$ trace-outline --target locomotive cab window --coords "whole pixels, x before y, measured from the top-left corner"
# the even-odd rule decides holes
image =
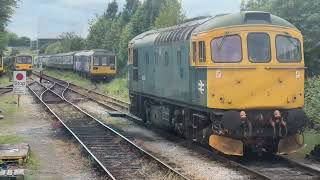
[[[204,41],[200,41],[199,44],[199,52],[198,50],[199,54],[199,62],[206,62],[206,48],[205,50],[206,46],[205,48],[205,42]]]
[[[212,58],[214,62],[221,63],[225,63],[240,62],[242,59],[242,52],[241,37],[238,35],[227,35],[229,36],[225,36],[213,39],[211,43],[212,51]]]
[[[107,66],[111,63],[108,62],[108,58],[105,56],[103,56],[102,58],[101,56],[102,66]]]
[[[196,62],[197,56],[197,43],[195,42],[192,43],[193,55],[193,62]]]
[[[16,59],[16,63],[19,64],[32,64],[32,58],[30,57],[17,57]]]
[[[283,63],[290,62],[300,62],[302,58],[301,48],[301,44],[299,40],[295,38],[288,36],[281,35],[277,35],[276,40],[277,59],[278,59],[279,62],[285,62]]]
[[[247,37],[249,61],[257,63],[262,63],[269,62],[271,59],[271,51],[270,38],[268,34],[266,33],[249,33],[248,37]]]

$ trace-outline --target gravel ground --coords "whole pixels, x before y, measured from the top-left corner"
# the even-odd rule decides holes
[[[213,160],[208,156],[192,150],[193,145],[186,141],[180,142],[182,141],[176,142],[165,139],[158,134],[151,130],[140,126],[134,123],[122,118],[114,118],[110,117],[104,108],[95,103],[88,101],[84,102],[78,102],[78,105],[92,115],[104,121],[108,125],[121,131],[125,135],[131,138],[135,143],[139,145],[143,148],[155,155],[162,160],[173,167],[177,167],[178,170],[192,179],[199,179],[203,180],[208,179],[223,180],[228,179],[232,180],[239,179],[250,179],[249,175],[246,175],[241,172],[227,167],[223,164]]]
[[[33,97],[29,94],[21,97],[21,107],[15,112],[6,116],[4,120],[1,120],[4,125],[0,125],[0,136],[7,135],[12,135],[22,137],[24,142],[29,143],[35,163],[32,167],[28,166],[26,179],[66,179],[70,180],[75,179],[99,179],[99,177],[96,173],[92,171],[90,161],[83,157],[80,149],[78,145],[68,138],[66,132],[60,128],[55,128],[54,125],[57,124],[49,113],[44,112],[44,108],[35,102]],[[0,102],[4,104],[15,104],[13,94],[9,94],[0,96]]]

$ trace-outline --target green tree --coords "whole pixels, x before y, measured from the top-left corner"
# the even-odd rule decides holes
[[[82,50],[86,48],[86,44],[85,40],[81,37],[72,32],[65,32],[67,33],[62,33],[59,37],[59,39],[62,39],[61,42],[63,49],[64,47],[64,52],[77,51]]]
[[[49,45],[45,50],[45,54],[53,54],[69,52],[78,51],[86,49],[86,43],[84,39],[72,32],[65,32],[67,33],[62,33],[59,37],[61,40],[55,43]]]
[[[61,42],[55,42],[57,43],[50,44],[45,50],[45,54],[52,55],[50,54],[55,54],[62,53],[64,50]]]
[[[115,0],[111,2],[110,2],[107,7],[107,9],[105,13],[105,17],[111,19],[111,20],[115,18],[118,12],[118,4]]]
[[[13,47],[26,46],[30,46],[30,40],[31,42],[30,38],[26,37],[18,37],[18,35],[14,33],[10,32],[8,34],[8,46]]]
[[[309,53],[320,41],[320,10],[320,0],[309,0],[305,1],[299,0],[243,0],[242,3],[241,10],[259,10],[268,11],[278,16],[287,20],[295,25],[298,29],[302,31],[304,38],[306,65],[309,67],[308,72],[309,75],[316,74],[320,74],[320,59],[317,57]]]
[[[1,0],[0,3],[0,54],[2,54],[2,52],[6,47],[8,43],[7,33],[5,32],[5,28],[7,24],[14,12],[14,10],[17,6],[17,1],[19,0]]]
[[[182,7],[181,2],[180,0],[165,0],[164,5],[165,6],[162,6],[159,16],[156,18],[155,25],[157,28],[161,28],[175,25],[180,23],[183,22],[185,16],[184,15],[182,11]]]

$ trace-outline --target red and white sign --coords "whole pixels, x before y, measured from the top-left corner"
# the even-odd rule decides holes
[[[19,95],[20,95],[26,94],[26,81],[27,77],[26,75],[26,71],[14,71],[13,78],[14,79],[13,86],[13,90],[14,94]]]

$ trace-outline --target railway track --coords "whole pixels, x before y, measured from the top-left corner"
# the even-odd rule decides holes
[[[215,154],[211,151],[206,149],[202,149],[203,152],[211,154],[217,159],[231,165],[235,168],[239,168],[245,171],[250,174],[254,177],[257,177],[261,179],[266,179],[270,180],[281,179],[291,180],[302,179],[320,179],[320,172],[317,170],[304,165],[304,164],[290,160],[281,156],[274,155],[269,157],[268,159],[252,159],[248,162],[246,159],[240,160],[234,160],[224,156]],[[111,108],[107,103],[109,101],[103,101],[106,103],[99,103],[101,98],[105,96],[100,96],[99,99],[94,99],[96,97],[88,97],[85,93],[83,94],[76,90],[81,89],[81,88],[71,84],[71,88],[68,90],[74,92],[81,96],[83,96],[100,104],[107,108]],[[54,83],[56,79],[45,75],[45,79],[46,79]],[[55,82],[61,83],[60,86],[63,87],[65,82],[60,80]],[[140,119],[134,119],[136,120],[140,122]],[[70,96],[68,99],[73,99]],[[116,108],[113,110],[117,110]],[[73,97],[73,98],[78,99],[74,97]]]
[[[11,85],[4,87],[0,87],[0,95],[1,95],[11,92],[13,90],[13,86]]]
[[[46,75],[43,75],[43,78],[49,81],[54,82],[63,86],[69,85],[69,89],[73,90],[73,91],[78,93],[84,95],[93,100],[98,101],[101,103],[108,104],[108,106],[113,108],[116,111],[120,111],[126,113],[129,111],[129,103],[107,95],[103,94],[93,90],[90,90],[86,88],[80,87],[71,83]],[[39,73],[33,72],[34,75],[38,77],[40,76]]]
[[[109,179],[156,179],[160,177],[162,179],[187,179],[183,175],[139,147],[128,139],[85,112],[65,98],[71,91],[67,90],[69,86],[66,87],[60,84],[52,83],[44,86],[37,82],[33,82],[27,86],[33,93],[56,117],[65,127],[71,133],[108,175]]]

